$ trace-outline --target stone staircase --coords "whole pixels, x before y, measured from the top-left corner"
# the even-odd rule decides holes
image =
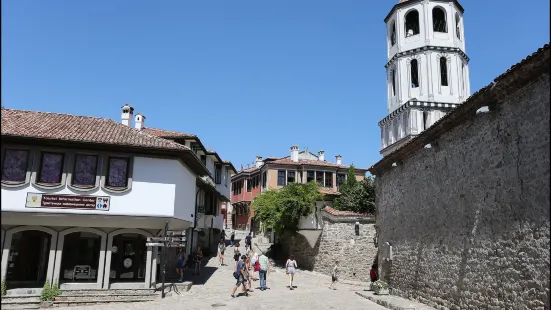
[[[46,304],[54,307],[77,306],[112,303],[118,303],[141,302],[152,301],[159,298],[160,294],[153,289],[131,289],[109,290],[63,290],[61,295],[57,296],[53,302],[41,303],[40,296],[41,289],[19,289],[17,290],[10,290],[6,292],[6,296],[2,297],[1,304],[2,310],[7,309],[37,309]]]

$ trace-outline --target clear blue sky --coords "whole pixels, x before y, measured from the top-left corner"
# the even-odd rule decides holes
[[[252,162],[255,156],[286,156],[293,143],[314,152],[324,148],[327,159],[334,161],[334,155],[341,154],[345,163],[367,168],[380,159],[380,132],[377,124],[386,114],[385,62],[386,54],[384,17],[397,1],[350,0],[206,1],[181,1],[101,0],[90,1],[56,0],[2,0],[2,104],[9,108],[35,110],[105,117],[120,120],[120,106],[128,102],[147,117],[146,126],[156,127],[198,134],[204,143],[236,166]],[[470,58],[471,91],[475,92],[511,66],[549,42],[549,0],[497,1],[463,0],[467,53]]]

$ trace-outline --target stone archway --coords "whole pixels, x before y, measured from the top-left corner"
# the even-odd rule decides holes
[[[50,236],[49,245],[49,252],[47,255],[48,258],[45,278],[52,284],[57,243],[57,239],[58,233],[52,229],[47,227],[39,226],[19,226],[6,230],[4,234],[2,257],[1,266],[1,276],[3,281],[6,281],[11,246],[14,235],[18,233],[22,233],[28,231],[35,231],[42,232]]]
[[[107,233],[95,228],[81,227],[73,227],[59,232],[58,240],[58,244],[56,254],[56,260],[54,268],[54,282],[60,280],[61,266],[63,255],[63,251],[65,243],[65,237],[70,234],[74,233],[81,232],[91,233],[97,235],[101,238],[99,258],[96,276],[97,279],[95,287],[98,289],[101,289],[103,285],[103,277],[104,273],[105,261],[105,252],[107,240]]]
[[[110,287],[110,278],[112,261],[113,253],[113,245],[114,237],[123,234],[137,234],[147,238],[148,237],[153,237],[153,234],[143,230],[139,229],[120,229],[112,232],[108,233],[107,244],[106,257],[105,262],[103,288],[108,290]],[[144,284],[143,288],[151,288],[152,278],[151,279],[152,272],[153,251],[152,247],[146,247],[147,254],[146,259],[146,266]]]

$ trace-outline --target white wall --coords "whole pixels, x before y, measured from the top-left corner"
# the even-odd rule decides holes
[[[221,184],[216,184],[216,190],[229,199],[231,199],[231,190],[230,192],[231,183],[230,176],[228,170],[229,166],[222,166],[222,173]],[[226,177],[227,179],[227,184],[226,181]]]
[[[321,211],[325,206],[329,206],[332,207],[333,203],[332,201],[317,201],[316,204],[316,212],[311,214],[307,217],[303,217],[299,220],[298,229],[310,230],[315,229],[322,229],[322,224]],[[316,220],[316,215],[317,217],[318,220]]]
[[[107,192],[100,188],[92,192],[81,193],[70,190],[67,186],[53,190],[45,190],[29,185],[17,188],[1,188],[1,211],[82,214],[117,215],[164,217],[179,217],[183,219],[191,220],[190,214],[194,212],[195,195],[189,195],[195,191],[195,176],[177,160],[141,157],[134,157],[133,164],[133,173],[132,187],[130,191],[118,194]],[[32,208],[25,208],[26,198],[28,192],[36,193],[82,195],[105,196],[111,196],[110,211],[64,209]],[[178,189],[178,197],[175,195]]]

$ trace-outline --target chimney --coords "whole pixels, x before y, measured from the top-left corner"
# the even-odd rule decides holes
[[[256,168],[260,168],[263,165],[262,156],[256,156]]]
[[[139,130],[143,129],[145,126],[144,127],[145,118],[147,118],[140,113],[138,113],[135,118],[135,128]]]
[[[121,106],[122,112],[122,117],[121,115],[122,123],[122,124],[127,126],[131,126],[131,120],[132,122],[134,108],[127,104],[122,107]]]
[[[298,162],[299,148],[297,145],[293,145],[291,148],[291,155],[290,157],[291,161],[296,162]]]
[[[336,164],[338,165],[342,165],[342,157],[343,156],[339,155],[334,156],[336,157]]]
[[[318,153],[318,158],[320,161],[324,161],[324,151],[322,150],[321,149]]]

